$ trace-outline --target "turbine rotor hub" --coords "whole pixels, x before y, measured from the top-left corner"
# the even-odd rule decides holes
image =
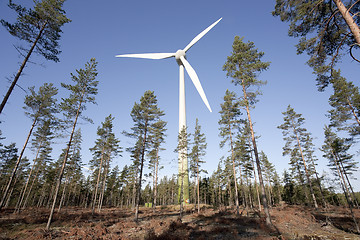
[[[185,59],[186,57],[186,52],[184,50],[180,49],[175,53],[175,58],[178,64],[181,65],[182,65],[182,63],[180,59],[180,58],[182,55]]]

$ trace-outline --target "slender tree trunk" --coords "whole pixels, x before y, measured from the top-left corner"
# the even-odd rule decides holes
[[[336,166],[338,173],[340,179],[342,179],[342,185],[344,186],[343,191],[344,189],[344,194],[346,199],[352,216],[357,232],[360,233],[360,230],[356,219],[352,208],[352,204],[350,198],[348,194],[348,191],[346,183],[342,172],[338,163],[338,156],[332,151],[330,152],[332,153],[334,160],[334,162]],[[341,180],[340,181],[341,183]]]
[[[62,194],[58,208],[58,212],[60,211],[63,204],[65,200],[66,191],[69,180],[69,174],[68,176],[67,174],[66,179],[64,183]]]
[[[248,102],[247,95],[244,83],[244,81],[242,78],[242,83],[244,99],[246,102],[246,110],[248,118],[251,135],[254,152],[257,167],[258,173],[259,181],[261,188],[261,195],[262,203],[263,205],[266,218],[266,224],[268,225],[272,225],[272,224],[269,211],[268,204],[266,197],[264,184],[262,175],[261,166],[258,154],[257,146],[256,145],[256,141],[253,128]]]
[[[356,113],[354,108],[348,98],[346,98],[347,102],[354,117],[359,126],[360,126],[360,121]]]
[[[223,206],[222,205],[222,197],[220,196],[222,196],[220,183],[218,183],[218,195],[219,207]]]
[[[256,190],[258,202],[259,211],[261,212],[262,210],[260,199],[259,191],[257,181],[257,177],[255,168],[253,156],[252,151],[251,152],[251,161],[253,169],[254,174],[254,178],[255,182]]]
[[[158,173],[159,157],[158,159],[159,147],[156,151],[156,157],[155,168],[154,185],[153,203],[153,208],[154,212],[156,211],[157,197],[157,185],[158,177]]]
[[[19,175],[17,174],[14,181],[14,184],[11,189],[9,194],[8,195],[7,199],[6,200],[5,207],[8,207],[10,202],[11,197],[14,189],[15,184],[16,185]]]
[[[0,204],[0,210],[3,206],[6,198],[7,198],[8,192],[13,181],[14,176],[15,176],[21,160],[24,152],[33,130],[37,122],[38,117],[35,117],[31,127],[24,145],[20,154],[15,165],[6,188],[1,201]]]
[[[253,198],[252,192],[253,191],[252,188],[251,178],[250,181],[248,177],[247,176],[247,180],[249,187],[249,198],[251,211],[254,207]]]
[[[351,16],[349,11],[343,4],[341,0],[333,0],[333,1],[336,5],[342,15],[354,37],[354,38],[358,45],[360,45],[360,31],[359,27],[356,23],[352,16]]]
[[[137,175],[138,173],[138,171],[136,171],[136,176],[133,183],[132,194],[132,209],[134,210],[136,207],[136,187],[138,179]]]
[[[322,188],[320,179],[317,172],[315,168],[315,164],[313,159],[311,159],[312,161],[313,167],[314,165],[314,170],[317,181],[319,186],[320,192],[322,198],[323,204],[325,209],[327,209],[327,205],[326,202]]]
[[[80,100],[76,115],[72,130],[68,144],[67,149],[65,154],[64,159],[56,185],[53,201],[50,213],[46,227],[47,231],[50,227],[55,207],[60,186],[66,163],[71,145],[72,141],[72,140],[76,126],[80,111],[84,95],[84,92],[83,92]]]
[[[49,196],[48,194],[48,198],[46,206],[48,208],[50,208],[51,202],[52,199],[53,201],[54,193],[53,195],[55,188],[55,186],[53,185],[51,185],[51,190]]]
[[[296,135],[298,146],[300,152],[304,167],[308,184],[309,184],[310,191],[313,199],[314,205],[317,210],[318,206],[314,193],[311,180],[310,181],[310,177],[306,164],[303,154],[302,148],[301,147],[299,138],[293,123],[293,126],[294,132]]]
[[[233,173],[235,188],[235,200],[237,215],[239,215],[239,197],[237,185],[236,169],[235,166],[235,157],[233,143],[232,136],[231,127],[229,124],[229,133],[230,139],[231,153],[232,165],[233,169]]]
[[[241,164],[239,162],[239,168],[238,166],[239,172],[239,180],[240,184],[239,188],[239,192],[241,191],[241,193],[239,193],[239,199],[240,198],[242,198],[242,204],[243,206],[247,206],[246,193],[245,187],[243,183],[243,177],[241,168]],[[240,206],[240,201],[239,204]]]
[[[269,205],[272,206],[273,206],[272,195],[271,183],[268,174],[267,177],[268,191],[269,201]]]
[[[1,114],[4,107],[7,102],[8,99],[14,88],[17,83],[18,80],[21,75],[21,74],[35,47],[37,43],[41,37],[44,30],[47,24],[47,21],[45,21],[40,30],[39,33],[36,38],[27,54],[20,67],[14,79],[5,96],[0,106],[0,114]]]
[[[108,173],[109,165],[109,160],[111,159],[105,159],[104,172],[104,177],[101,196],[100,195],[99,202],[98,210],[100,213],[103,203],[104,196],[106,185],[106,181]]]
[[[296,162],[296,170],[298,171],[299,179],[300,182],[302,187],[303,187],[304,194],[305,196],[306,204],[310,204],[309,196],[308,195],[308,191],[306,186],[304,182],[304,181],[300,167],[301,166],[297,163],[299,162]]]
[[[24,190],[25,186],[24,184],[21,189],[20,194],[17,201],[14,212],[12,213],[16,213],[21,199],[21,195]]]
[[[141,185],[143,169],[145,152],[147,132],[148,123],[146,120],[144,127],[144,137],[142,147],[141,159],[140,164],[139,180],[138,182],[137,189],[136,204],[135,217],[135,221],[138,221],[139,206],[140,202],[141,192]]]
[[[229,205],[230,207],[233,206],[233,196],[231,186],[230,176],[228,175],[227,174],[229,192]]]
[[[354,198],[353,202],[354,202],[357,208],[359,208],[359,204],[358,203],[354,192],[351,184],[348,177],[348,174],[347,174],[342,162],[340,161],[341,168],[344,174],[348,184],[353,198]]]
[[[25,186],[23,190],[20,195],[20,200],[18,206],[15,211],[16,213],[20,212],[21,206],[27,189],[28,185],[29,182],[32,175],[32,173],[34,169],[38,156],[39,153],[41,148],[41,143],[37,150],[35,158],[33,161],[33,165],[32,166],[27,180],[25,184]]]
[[[104,155],[104,151],[105,147],[103,146],[101,154],[99,170],[98,172],[97,181],[95,188],[95,192],[93,197],[92,206],[92,215],[94,215],[95,210],[95,206],[97,198],[98,189],[100,180],[102,166]]]
[[[197,161],[197,205],[198,215],[200,212],[200,189],[199,184],[200,180],[199,171],[199,164]]]

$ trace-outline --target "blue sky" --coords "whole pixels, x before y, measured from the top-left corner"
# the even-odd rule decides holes
[[[288,167],[288,157],[282,157],[283,142],[281,131],[275,127],[282,123],[282,113],[289,104],[307,120],[305,126],[312,134],[316,148],[322,147],[323,139],[323,126],[329,122],[325,115],[329,109],[328,98],[331,93],[331,89],[321,93],[316,90],[315,77],[306,63],[308,55],[296,55],[295,45],[297,40],[287,36],[288,25],[271,15],[275,1],[215,1],[211,0],[185,1],[103,1],[89,0],[85,1],[66,1],[64,8],[72,22],[65,25],[62,29],[60,63],[54,63],[34,55],[30,60],[36,64],[28,64],[18,83],[24,90],[33,85],[37,88],[46,82],[50,82],[60,89],[58,98],[66,98],[69,94],[59,86],[61,82],[70,83],[70,73],[74,73],[93,57],[99,62],[98,69],[99,93],[96,97],[97,105],[89,105],[85,115],[94,119],[94,124],[83,123],[79,125],[83,134],[82,154],[85,165],[91,157],[89,148],[93,146],[96,138],[96,129],[109,113],[115,117],[114,128],[123,148],[130,147],[134,141],[120,134],[124,130],[128,131],[133,125],[129,112],[146,90],[153,90],[158,98],[159,106],[166,114],[164,118],[168,122],[165,149],[161,155],[164,166],[161,175],[171,175],[177,172],[175,148],[178,128],[178,66],[175,59],[156,60],[115,58],[116,54],[158,52],[174,52],[185,47],[195,36],[219,18],[224,19],[187,52],[187,58],[199,77],[213,111],[209,112],[198,94],[189,77],[185,75],[187,110],[187,121],[189,132],[193,132],[196,117],[198,118],[207,139],[208,147],[204,167],[210,174],[215,170],[220,158],[228,152],[219,148],[218,125],[220,106],[227,88],[241,94],[240,89],[231,84],[222,68],[232,49],[233,40],[236,35],[243,37],[245,41],[252,41],[259,50],[265,53],[263,61],[271,61],[270,68],[259,77],[269,83],[261,89],[263,93],[255,109],[251,112],[255,131],[261,137],[258,141],[259,150],[263,150],[280,174]],[[2,122],[0,126],[5,138],[4,143],[16,142],[18,148],[23,145],[31,122],[24,114],[22,107],[26,92],[16,87],[0,117]],[[13,46],[28,46],[23,42],[19,42],[1,26],[0,31],[1,47],[0,70],[0,95],[4,95],[9,85],[7,79],[17,72],[21,58]],[[357,84],[360,71],[359,64],[352,62],[349,56],[344,56],[340,65],[344,76]],[[0,17],[12,22],[15,16],[6,5],[8,1],[0,0]],[[65,147],[67,139],[57,139],[52,158],[57,159],[61,148]],[[123,166],[131,163],[127,153],[123,152],[123,156],[113,160],[113,165]],[[320,174],[324,170],[329,172],[326,166],[327,160],[322,158],[321,152],[317,151]],[[360,191],[360,180],[354,181],[355,190]],[[32,159],[33,154],[28,148],[24,154]]]

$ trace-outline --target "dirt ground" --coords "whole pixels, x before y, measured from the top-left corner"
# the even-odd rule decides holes
[[[188,206],[182,220],[179,221],[178,206],[158,207],[155,212],[149,208],[141,208],[138,222],[134,222],[134,212],[130,209],[106,208],[92,216],[91,210],[78,208],[63,208],[60,213],[54,213],[54,220],[49,231],[45,230],[49,209],[27,209],[19,214],[13,214],[13,209],[0,210],[0,239],[128,239],[165,240],[202,239],[206,240],[235,239],[312,239],[316,240],[327,239],[337,240],[346,239],[360,239],[360,235],[355,234],[355,226],[347,209],[332,207],[326,211],[318,211],[300,206],[285,206],[273,208],[270,211],[274,227],[268,227],[262,215],[260,218],[258,212],[241,210],[242,215],[236,215],[236,211],[231,208],[214,210],[210,207],[204,206],[199,215],[193,206]],[[360,222],[360,210],[356,209],[355,214],[358,222]]]

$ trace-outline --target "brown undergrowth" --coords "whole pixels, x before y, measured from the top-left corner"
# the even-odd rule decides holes
[[[134,222],[134,212],[130,209],[105,208],[99,213],[92,215],[90,209],[76,208],[63,208],[60,213],[55,213],[50,231],[45,230],[49,210],[36,208],[24,210],[18,214],[14,214],[12,209],[5,209],[0,211],[0,239],[128,239],[165,240],[202,239],[206,240],[217,239],[314,239],[332,239],[336,240],[345,239],[360,239],[360,235],[354,233],[355,227],[346,209],[339,207],[332,207],[326,211],[313,209],[300,206],[291,206],[285,205],[281,207],[275,207],[270,210],[274,227],[268,227],[262,215],[253,211],[244,210],[242,215],[236,215],[235,210],[231,208],[219,210],[215,210],[208,206],[203,208],[200,214],[194,211],[193,207],[189,206],[180,221],[177,206],[159,207],[154,211],[148,208],[141,208],[139,222]],[[360,223],[360,210],[356,209],[355,214]]]

